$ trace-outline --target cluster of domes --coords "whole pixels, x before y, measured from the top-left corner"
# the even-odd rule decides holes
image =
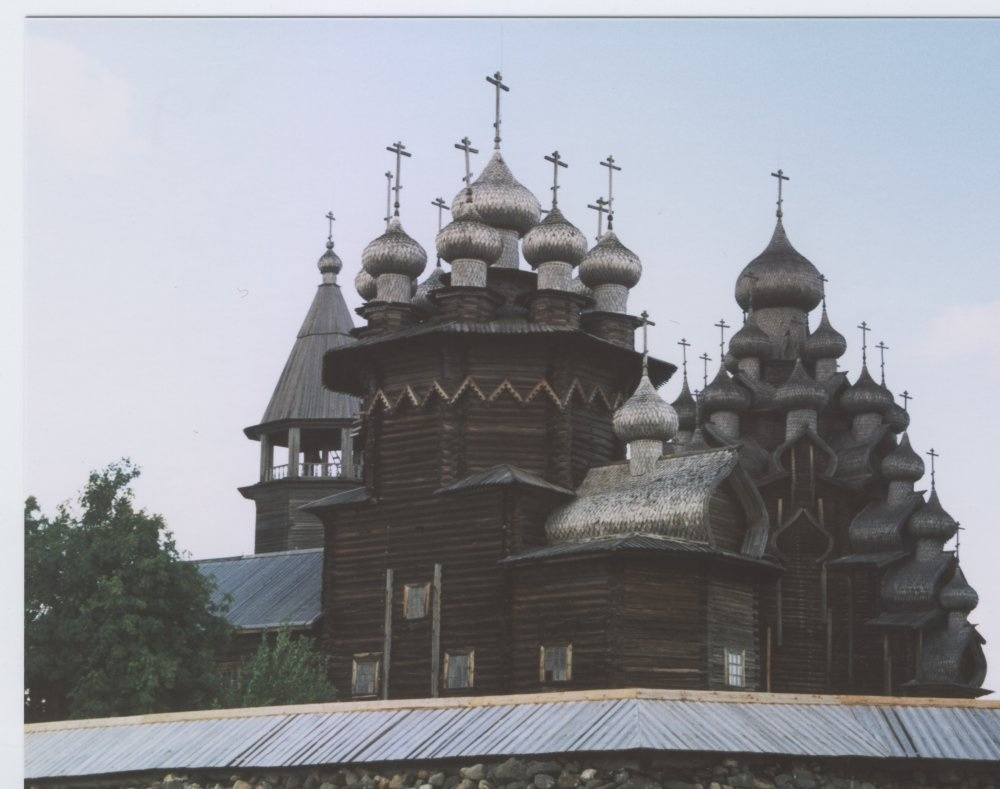
[[[628,443],[641,440],[667,441],[677,433],[679,425],[678,413],[660,397],[645,371],[644,371],[636,390],[621,407],[617,409],[613,415],[613,429],[621,441]]]
[[[823,295],[823,285],[818,271],[813,264],[793,248],[779,219],[770,242],[763,252],[745,267],[738,278],[736,286],[736,300],[742,309],[777,307],[795,307],[808,312],[819,304]]]
[[[466,192],[467,199],[456,203],[453,210],[453,220],[440,231],[436,238],[437,251],[441,258],[450,263],[459,259],[469,259],[482,261],[489,265],[498,259],[503,249],[502,237],[497,230],[484,222],[473,197]]]
[[[815,381],[804,368],[801,359],[797,359],[792,372],[787,379],[776,391],[774,398],[774,406],[784,410],[808,409],[818,411],[825,407],[829,399],[829,395],[825,387]]]
[[[482,221],[493,228],[516,231],[522,237],[536,225],[541,214],[539,202],[532,193],[515,179],[499,150],[495,150],[490,160],[479,176],[471,185],[473,199]],[[455,198],[452,205],[453,212],[465,201],[467,192],[464,188]]]
[[[580,263],[587,251],[587,243],[584,234],[564,217],[560,210],[554,206],[543,220],[526,233],[522,242],[522,252],[527,262],[535,268],[544,263],[559,261],[575,266]]]
[[[904,433],[898,447],[884,457],[881,463],[881,471],[883,478],[890,482],[899,481],[913,483],[917,481],[923,476],[925,469],[924,463],[920,457],[912,448],[907,434]]]

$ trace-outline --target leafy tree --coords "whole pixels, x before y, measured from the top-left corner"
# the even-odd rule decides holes
[[[135,714],[212,706],[219,687],[213,652],[227,641],[230,628],[211,601],[211,584],[192,564],[183,562],[161,516],[134,509],[131,483],[139,476],[139,469],[125,458],[99,472],[92,472],[75,508],[63,503],[54,519],[43,516],[33,496],[25,504],[25,714],[28,721]]]
[[[293,638],[288,629],[284,627],[272,638],[265,632],[257,652],[243,659],[239,673],[239,684],[223,697],[223,703],[231,707],[247,707],[326,702],[336,699],[337,691],[328,681],[328,669],[329,657],[317,651],[311,639],[305,637]]]

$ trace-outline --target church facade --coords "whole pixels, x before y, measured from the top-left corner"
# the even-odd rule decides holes
[[[614,232],[610,192],[607,229],[592,248],[553,202],[543,219],[539,201],[517,181],[502,155],[498,112],[494,154],[482,172],[454,198],[451,221],[435,238],[438,262],[425,276],[428,254],[401,226],[399,198],[384,233],[365,248],[356,286],[365,302],[355,329],[336,281],[342,265],[330,242],[318,265],[324,278],[265,417],[246,434],[261,443],[261,480],[240,491],[257,502],[257,552],[323,547],[322,647],[331,657],[332,680],[346,698],[402,698],[624,687],[970,697],[985,694],[983,640],[967,617],[978,601],[947,544],[957,531],[932,482],[929,494],[914,488],[926,470],[906,434],[910,415],[864,365],[853,382],[837,367],[848,346],[826,312],[823,275],[787,239],[780,202],[771,241],[735,278],[735,297],[745,316],[713,380],[694,398],[683,361],[681,396],[669,405],[656,392],[678,369],[635,345],[646,318],[628,313],[629,290],[640,286],[641,262]]]

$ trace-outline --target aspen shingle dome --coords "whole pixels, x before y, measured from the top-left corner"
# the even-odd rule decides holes
[[[819,324],[813,332],[809,334],[805,341],[805,355],[809,360],[830,359],[839,359],[846,352],[847,342],[843,335],[834,329],[830,323],[824,306]]]
[[[925,468],[922,459],[912,448],[907,434],[904,433],[897,448],[885,456],[881,463],[881,474],[887,481],[896,481],[915,482],[923,476]]]
[[[848,414],[885,413],[894,402],[890,392],[875,382],[870,375],[865,365],[855,383],[840,397],[840,405]]]
[[[517,181],[504,161],[500,151],[496,150],[488,163],[479,176],[472,184],[473,200],[483,222],[496,229],[515,230],[521,237],[537,223],[541,214],[539,202],[529,190]],[[452,208],[453,212],[467,196],[464,188],[453,201]]]
[[[587,251],[587,242],[582,232],[567,220],[557,207],[553,207],[542,221],[529,230],[522,240],[522,254],[528,263],[536,267],[542,263],[558,261],[568,263],[573,266],[578,265]]]
[[[333,250],[334,245],[332,240],[328,240],[326,247],[326,251],[318,260],[317,265],[321,273],[339,273],[342,268],[342,262],[338,255]]]
[[[428,309],[433,308],[428,298],[428,294],[444,286],[443,278],[445,273],[440,265],[436,265],[426,279],[418,285],[414,296],[413,303],[418,306]]]
[[[904,432],[908,427],[910,423],[910,417],[907,411],[901,406],[894,402],[887,410],[885,414],[886,421],[892,432],[898,434]]]
[[[802,364],[801,359],[797,359],[792,372],[784,383],[778,387],[774,397],[774,406],[785,410],[804,409],[820,410],[827,404],[829,397],[827,390],[810,376]]]
[[[368,244],[362,252],[362,265],[369,274],[375,278],[383,274],[399,274],[414,278],[423,272],[428,257],[422,246],[404,231],[398,217],[393,217],[385,233]]]
[[[590,289],[600,285],[616,284],[630,289],[637,284],[641,276],[642,267],[638,256],[622,244],[612,230],[608,230],[584,257],[579,266],[580,278]]]
[[[949,611],[971,612],[977,606],[979,601],[978,594],[967,582],[961,569],[956,568],[953,578],[941,591],[939,599],[943,607]]]
[[[737,359],[746,358],[769,359],[772,353],[772,343],[769,337],[759,326],[752,313],[737,332],[732,336],[729,346],[729,353]]]
[[[436,248],[440,257],[450,263],[459,259],[469,259],[482,261],[490,265],[499,258],[503,248],[503,241],[499,231],[485,223],[482,218],[475,203],[466,200],[455,204],[453,211],[454,219],[439,232],[436,238]]]
[[[932,490],[930,497],[926,504],[911,517],[909,524],[911,534],[918,538],[928,538],[945,541],[954,536],[957,530],[957,523],[943,508],[938,498],[936,490]]]
[[[377,292],[376,279],[363,268],[361,268],[355,278],[355,288],[363,300],[368,301],[376,297]]]
[[[660,397],[645,371],[634,392],[623,405],[613,413],[613,429],[620,440],[627,443],[638,440],[668,440],[674,436],[678,429],[678,413]]]
[[[746,410],[750,406],[751,396],[748,391],[734,382],[724,368],[720,366],[718,373],[711,383],[703,390],[699,398],[699,404],[704,416],[720,411],[739,412]]]
[[[743,310],[771,307],[795,307],[809,312],[821,302],[823,291],[822,283],[818,271],[812,263],[793,248],[779,219],[770,242],[764,251],[743,269],[736,283],[736,300]]]
[[[678,430],[692,431],[696,428],[697,414],[697,405],[690,391],[686,376],[683,381],[682,388],[676,400],[671,404],[678,416]]]

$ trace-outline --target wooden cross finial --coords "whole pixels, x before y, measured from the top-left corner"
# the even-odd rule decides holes
[[[881,384],[884,386],[885,382],[885,372],[884,351],[889,350],[889,346],[885,345],[884,341],[880,341],[875,347],[879,349],[880,353]]]
[[[642,320],[643,338],[643,374],[648,376],[648,350],[647,327],[651,325],[656,325],[655,323],[649,320],[649,313],[645,310],[639,315]]]
[[[933,447],[929,451],[924,453],[931,457],[931,483],[932,491],[934,490],[936,485],[935,472],[935,461],[937,457],[940,457],[939,453],[937,453]]]
[[[705,351],[699,358],[703,361],[704,365],[704,369],[703,376],[704,386],[707,387],[707,381],[708,363],[712,360]]]
[[[720,328],[720,359],[724,357],[725,330],[732,327],[727,324],[723,318],[713,326]]]
[[[783,201],[782,194],[782,181],[787,181],[791,179],[784,175],[782,169],[778,169],[777,172],[772,172],[770,175],[778,179],[778,195],[776,216],[779,220],[783,217],[782,206]]]
[[[825,285],[829,280],[822,272],[817,275],[821,283],[822,293],[822,304],[824,311],[826,308],[826,302]]]
[[[438,209],[438,231],[440,232],[443,226],[443,210],[451,210],[446,203],[440,196],[430,203]]]
[[[904,411],[908,411],[908,404],[909,400],[913,398],[908,391],[909,390],[905,390],[899,395],[904,401]]]
[[[388,146],[385,150],[396,154],[396,171],[395,178],[396,182],[393,190],[395,194],[394,207],[394,217],[398,217],[400,208],[399,193],[401,189],[401,156],[410,157],[413,155],[405,150],[405,146],[400,142],[395,142],[392,146]]]
[[[677,344],[682,347],[682,357],[683,373],[685,382],[687,378],[687,372],[686,349],[692,345],[685,339],[687,338],[682,338]]]
[[[603,220],[603,215],[609,210],[605,207],[609,203],[601,197],[596,199],[595,204],[588,204],[588,208],[592,209],[598,212],[598,232],[595,240],[599,240],[602,234]]]
[[[332,242],[332,225],[335,220],[335,218],[332,212],[333,211],[329,211],[325,216],[328,220],[328,242]]]
[[[462,178],[466,185],[467,196],[471,199],[471,167],[469,154],[474,153],[479,154],[478,150],[471,147],[471,142],[466,135],[460,142],[454,145],[455,149],[463,150],[465,154],[465,176]]]
[[[562,161],[558,149],[550,155],[545,156],[544,159],[552,163],[554,168],[553,181],[553,185],[551,188],[553,195],[552,204],[553,208],[557,208],[558,173],[559,167],[568,168],[568,164]]]
[[[863,339],[862,347],[863,355],[863,366],[866,366],[867,360],[867,333],[871,330],[865,321],[863,321],[856,327],[862,331]]]
[[[494,141],[495,145],[495,149],[499,149],[501,140],[500,129],[501,122],[500,105],[500,100],[501,90],[509,92],[510,88],[503,83],[501,74],[498,70],[492,77],[488,76],[485,79],[496,87],[496,97],[495,120],[494,126],[495,130],[495,136]]]
[[[388,171],[384,174],[387,180],[386,203],[387,207],[386,210],[386,214],[384,218],[387,228],[391,219],[391,204],[392,182],[393,177],[391,172]]]
[[[622,167],[615,165],[613,156],[609,155],[606,160],[599,162],[600,165],[608,168],[609,187],[608,192],[609,195],[607,204],[608,206],[608,223],[609,231],[613,230],[613,171],[621,171]]]

